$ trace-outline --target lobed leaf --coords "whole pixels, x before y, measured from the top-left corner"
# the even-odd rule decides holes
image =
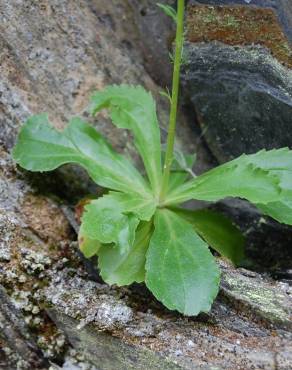
[[[145,280],[145,271],[146,253],[149,245],[149,241],[152,233],[152,222],[141,222],[136,232],[135,241],[132,247],[128,249],[124,254],[112,246],[103,246],[99,251],[99,267],[103,280],[109,284],[115,284],[119,286],[125,285],[129,285],[135,282],[140,283]]]
[[[289,225],[292,225],[292,205],[291,196],[289,200],[289,198],[283,197],[284,198],[280,201],[276,202],[272,202],[265,204],[257,204],[257,206],[264,214],[269,216],[273,218],[279,222],[282,223]]]
[[[119,202],[122,208],[124,213],[132,213],[136,215],[140,220],[146,221],[150,221],[150,220],[154,214],[156,209],[158,205],[158,201],[151,196],[142,196],[144,195],[128,192],[129,193],[110,192],[109,194],[117,201]]]
[[[232,224],[232,222],[224,216],[212,210],[204,209],[193,211],[182,209],[175,209],[175,212],[192,224],[199,235],[215,250],[221,255],[231,260],[235,265],[239,265],[244,257],[244,246],[245,240],[242,234],[238,228]]]
[[[220,273],[215,261],[206,244],[197,234],[192,226],[180,216],[169,210],[164,209],[156,211],[154,222],[155,229],[151,239],[146,258],[146,285],[153,293],[157,299],[170,309],[175,309],[186,315],[196,315],[202,311],[207,312],[210,308],[212,303],[218,292],[219,279]]]
[[[62,165],[69,163],[75,163],[80,165],[86,169],[93,180],[98,184],[104,187],[121,191],[130,191],[140,194],[149,194],[150,192],[147,184],[135,167],[123,156],[115,152],[101,135],[92,127],[80,119],[76,118],[72,120],[63,132],[59,132],[50,125],[46,114],[40,114],[29,118],[26,123],[22,126],[17,143],[13,151],[13,159],[24,168],[31,171],[51,171]]]
[[[85,211],[82,217],[82,229],[85,235],[90,239],[97,240],[103,244],[115,243],[119,248],[120,252],[124,252],[130,249],[134,242],[136,229],[139,223],[139,219],[133,214],[123,214],[124,210],[120,202],[112,195],[105,195],[85,206]]]
[[[244,155],[232,161],[220,166],[177,188],[168,195],[167,204],[183,202],[190,199],[195,199],[209,201],[216,201],[228,197],[237,197],[244,198],[255,204],[266,204],[280,201],[286,197],[292,186],[292,152],[288,149],[281,149],[268,151],[264,150],[252,155]]]
[[[151,183],[152,187],[156,194],[159,193],[162,175],[160,133],[156,111],[156,105],[150,93],[146,92],[140,85],[136,87],[127,85],[109,86],[105,90],[95,93],[92,97],[90,110],[93,115],[104,108],[109,108],[112,121],[117,127],[131,130],[134,136],[134,142],[143,160],[145,168]]]
[[[97,255],[98,252],[102,245],[98,240],[91,239],[88,237],[83,229],[83,226],[81,225],[78,236],[78,239],[79,247],[85,258],[90,258],[96,255]]]

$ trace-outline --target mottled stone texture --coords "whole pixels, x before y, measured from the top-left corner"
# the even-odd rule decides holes
[[[218,160],[223,162],[245,153],[251,154],[263,148],[270,149],[291,146],[290,123],[292,112],[292,71],[288,70],[269,54],[267,50],[261,47],[239,47],[227,45],[213,41],[207,44],[198,44],[188,43],[186,49],[188,59],[183,77],[184,88],[195,108],[208,145]]]
[[[239,6],[227,1],[201,1],[199,5],[195,5],[189,9],[188,28],[188,36],[189,42],[186,47],[187,62],[183,73],[184,90],[196,110],[198,119],[208,145],[217,159],[221,162],[237,156],[243,153],[253,153],[262,148],[272,149],[292,145],[290,121],[292,111],[292,51],[283,31],[282,24],[277,20],[276,11],[269,8],[259,8],[252,6]],[[283,6],[281,2],[273,2],[278,12],[287,8],[284,15],[292,22],[291,5]],[[263,7],[266,1],[254,3]],[[242,5],[244,1],[238,2]]]
[[[255,7],[265,8],[269,8],[274,10],[285,33],[292,43],[292,4],[290,0],[190,0],[188,4],[197,4],[220,5],[241,5]]]
[[[72,277],[72,273],[65,269],[54,274],[50,284],[42,292],[43,299],[48,303],[48,314],[67,335],[70,342],[98,367],[103,370],[126,369],[183,369],[187,370],[206,369],[276,369],[287,370],[291,364],[288,355],[292,349],[290,342],[291,338],[291,299],[289,295],[290,289],[287,284],[276,283],[257,274],[243,269],[235,270],[228,264],[219,261],[222,271],[221,292],[210,313],[202,315],[197,318],[189,318],[167,311],[141,286],[129,288],[110,288],[101,283],[87,282],[81,275]]]

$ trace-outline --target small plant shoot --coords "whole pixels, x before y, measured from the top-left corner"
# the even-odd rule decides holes
[[[46,113],[33,116],[22,126],[13,154],[14,160],[22,167],[31,171],[51,171],[64,164],[75,163],[85,168],[94,182],[108,190],[106,195],[87,204],[83,214],[79,235],[80,249],[87,258],[97,255],[100,274],[106,283],[120,286],[144,282],[157,299],[170,309],[179,311],[187,316],[209,311],[219,289],[220,270],[211,251],[215,251],[237,265],[242,260],[244,240],[239,230],[229,220],[213,211],[206,209],[192,211],[184,209],[182,203],[191,200],[215,202],[228,197],[239,197],[254,203],[263,213],[292,226],[292,152],[287,148],[268,151],[264,150],[252,155],[244,155],[196,177],[192,171],[193,156],[186,156],[174,149],[183,43],[185,0],[178,0],[177,12],[170,8],[161,6],[164,11],[175,20],[177,29],[176,34],[172,91],[169,96],[171,104],[168,136],[166,146],[162,146],[155,102],[150,93],[140,86],[119,85],[109,86],[102,91],[95,92],[91,99],[90,112],[94,117],[103,109],[107,109],[113,124],[119,128],[128,130],[133,134],[135,146],[143,161],[145,171],[140,172],[129,159],[116,152],[103,136],[81,118],[73,118],[62,132],[56,130],[49,122]]]

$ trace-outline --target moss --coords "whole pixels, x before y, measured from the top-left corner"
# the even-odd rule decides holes
[[[289,313],[284,309],[285,305],[285,299],[282,292],[270,287],[263,287],[262,283],[258,289],[256,283],[243,278],[241,279],[235,278],[231,275],[225,275],[224,280],[232,291],[232,296],[235,296],[238,301],[242,302],[243,306],[252,306],[255,313],[261,318],[272,324],[281,324],[285,326],[291,326],[291,322],[289,318]]]
[[[264,8],[249,7],[243,6],[217,6],[197,5],[189,7],[188,20],[187,24],[188,32],[188,40],[192,42],[203,42],[220,41],[229,45],[248,45],[257,44],[267,47],[271,52],[280,62],[289,67],[292,67],[292,51],[286,38],[279,24],[276,16],[273,10]]]

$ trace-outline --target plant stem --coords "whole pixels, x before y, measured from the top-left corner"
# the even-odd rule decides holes
[[[178,0],[177,23],[175,47],[175,56],[173,73],[172,92],[171,107],[169,125],[167,141],[167,146],[164,167],[163,174],[161,191],[160,196],[160,202],[163,202],[168,189],[168,185],[169,181],[170,171],[173,159],[173,154],[175,138],[175,134],[177,117],[178,97],[179,93],[180,73],[181,66],[183,45],[184,39],[184,20],[185,0]]]

